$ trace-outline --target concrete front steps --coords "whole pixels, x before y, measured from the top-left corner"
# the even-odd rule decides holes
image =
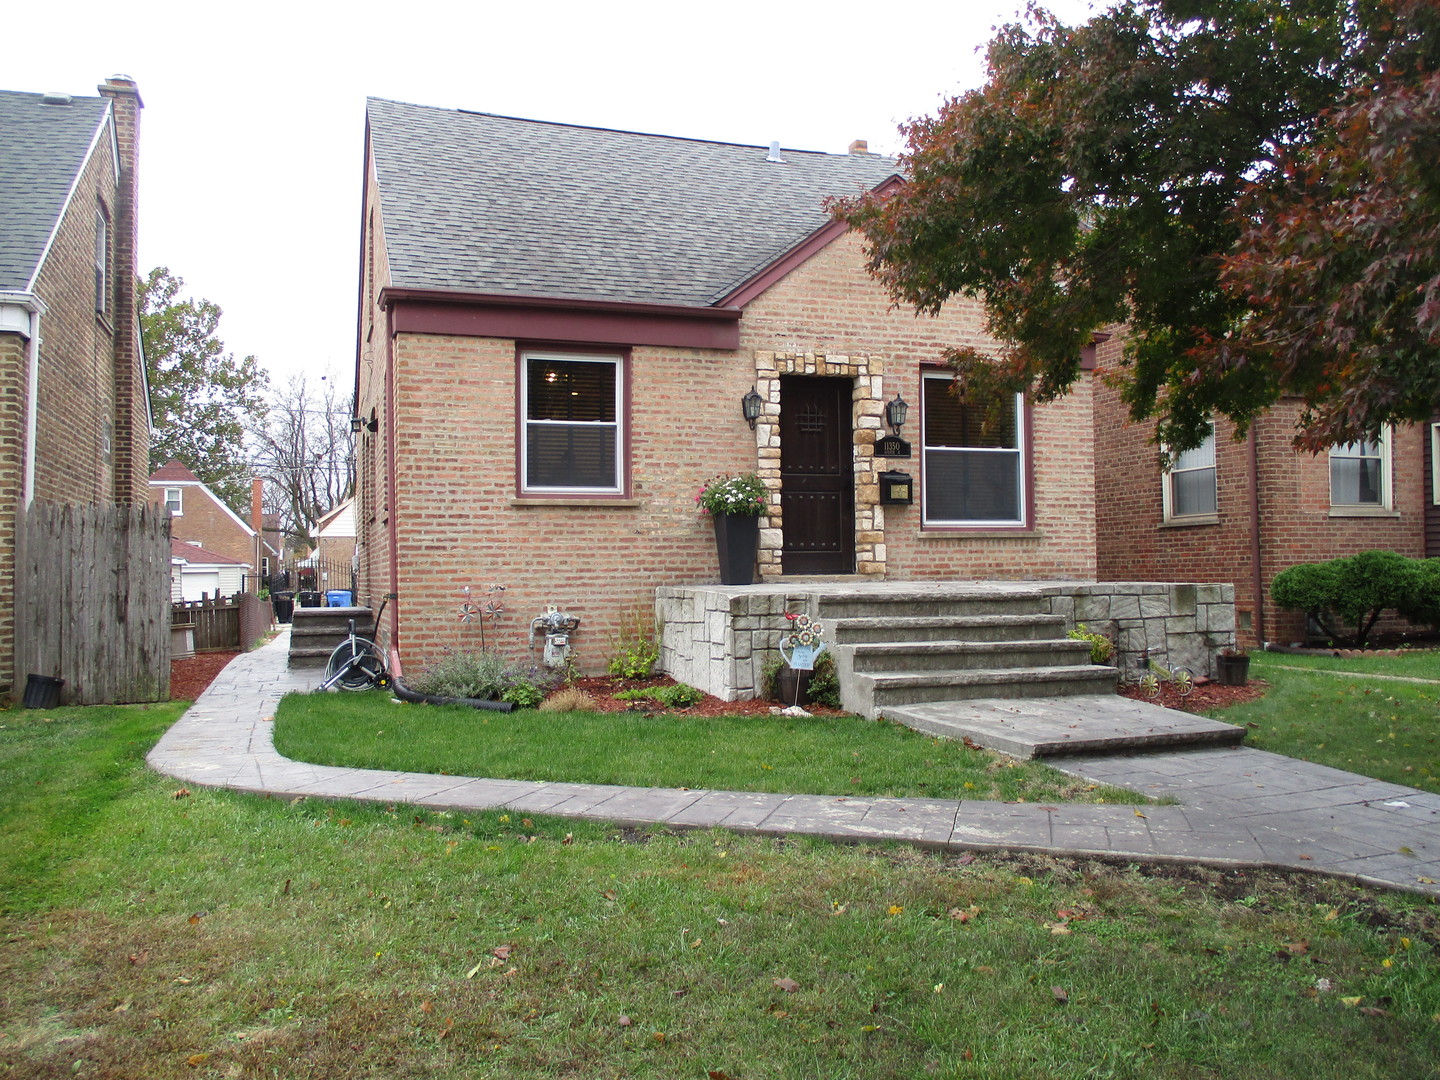
[[[991,591],[968,589],[942,594],[933,589],[821,595],[819,605],[847,709],[871,717],[886,715],[889,710],[918,704],[975,699],[1052,697],[1112,693],[1118,675],[1114,668],[1089,664],[1089,643],[1065,638],[1065,619],[1043,613],[1037,590],[1014,588]]]
[[[348,624],[351,619],[356,620],[356,634],[374,640],[374,612],[368,607],[324,607],[308,608],[296,607],[293,611],[288,666],[293,669],[323,669],[336,646],[348,638]]]

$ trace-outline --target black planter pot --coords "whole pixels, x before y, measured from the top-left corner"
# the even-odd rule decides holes
[[[776,674],[776,694],[781,703],[785,705],[806,705],[811,703],[809,688],[813,670],[800,670],[784,667]]]
[[[1231,686],[1243,686],[1247,684],[1250,658],[1248,655],[1228,655],[1217,655],[1217,682],[1222,685]]]
[[[721,583],[728,585],[748,585],[754,583],[758,544],[759,520],[757,516],[745,515],[714,514],[714,524]]]

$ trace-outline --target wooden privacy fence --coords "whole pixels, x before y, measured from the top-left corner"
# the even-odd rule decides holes
[[[17,512],[16,595],[16,680],[22,688],[29,673],[65,679],[60,698],[64,703],[89,704],[155,701],[169,698],[170,572],[169,522],[165,508],[156,506],[60,505],[37,502]]]
[[[177,629],[192,627],[195,652],[236,650],[248,648],[269,629],[272,615],[271,604],[250,593],[238,593],[232,596],[198,601],[175,602],[171,606],[171,626]]]

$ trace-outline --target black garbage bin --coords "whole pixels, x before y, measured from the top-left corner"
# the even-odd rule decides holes
[[[65,679],[35,674],[28,674],[23,699],[24,708],[38,708],[45,709],[58,706],[60,690],[64,683]]]
[[[324,606],[324,595],[317,591],[306,590],[295,593],[295,600],[298,605],[303,608],[318,608]]]
[[[292,621],[295,602],[295,593],[288,591],[272,592],[271,599],[276,620],[281,624],[286,624]]]

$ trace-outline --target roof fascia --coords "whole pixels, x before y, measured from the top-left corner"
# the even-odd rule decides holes
[[[26,292],[34,292],[41,269],[47,260],[57,238],[60,227],[73,201],[83,175],[108,127],[111,136],[112,147],[116,146],[113,119],[113,103],[107,99],[105,110],[78,167],[71,179],[70,186],[53,223],[50,234],[35,265]],[[118,150],[112,156],[118,169]]]
[[[832,220],[819,228],[754,273],[717,301],[717,306],[744,307],[848,231],[850,227],[842,222]],[[888,196],[905,181],[896,173],[872,189],[873,194]]]
[[[739,348],[739,321],[743,313],[737,306],[696,307],[389,287],[381,291],[380,303],[392,313],[392,333],[406,332],[592,344],[680,346],[731,351]]]

